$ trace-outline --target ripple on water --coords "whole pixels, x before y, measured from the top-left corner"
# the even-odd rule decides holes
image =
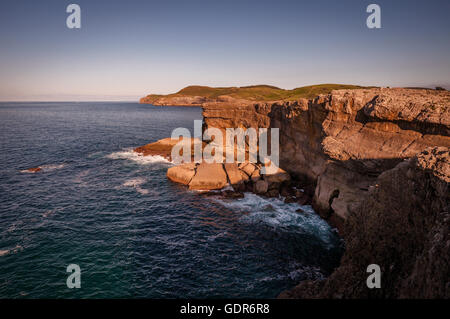
[[[202,196],[166,180],[166,171],[172,164],[163,157],[138,155],[131,147],[170,136],[172,129],[179,127],[192,128],[194,119],[201,119],[201,108],[163,108],[135,103],[52,103],[4,105],[0,102],[0,115],[4,129],[0,147],[5,151],[0,158],[2,167],[11,168],[3,171],[0,195],[0,297],[19,298],[118,298],[137,297],[141,298],[276,297],[279,292],[295,285],[301,280],[323,278],[337,265],[340,257],[339,240],[329,226],[307,206],[303,206],[304,214],[295,212],[300,206],[249,194],[239,201]],[[71,263],[79,264],[82,271],[82,290],[66,289],[66,266]],[[18,169],[33,167],[40,163],[47,174],[21,174]]]

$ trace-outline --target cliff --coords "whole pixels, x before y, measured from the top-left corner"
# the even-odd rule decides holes
[[[310,99],[301,98],[294,101],[256,102],[228,96],[219,96],[213,101],[203,103],[204,128],[280,128],[280,171],[272,176],[259,174],[260,164],[183,164],[169,169],[166,176],[173,181],[187,185],[190,189],[215,190],[228,186],[233,188],[222,191],[225,196],[237,197],[247,190],[266,196],[284,196],[287,202],[298,202],[303,205],[311,202],[317,212],[338,228],[346,243],[346,250],[339,266],[328,279],[317,281],[305,281],[292,289],[279,294],[281,298],[449,298],[450,220],[449,184],[450,180],[450,91],[415,89],[367,89],[336,90]],[[162,140],[136,149],[144,155],[167,154],[173,145],[173,141]],[[366,267],[371,264],[380,265],[382,276],[382,289],[368,289]]]
[[[216,127],[224,129],[228,127],[278,127],[280,131],[280,166],[299,179],[313,185],[314,207],[323,216],[338,226],[360,204],[370,187],[381,173],[394,167],[404,159],[415,155],[429,146],[450,146],[449,128],[450,122],[450,93],[446,91],[401,89],[374,89],[336,90],[329,94],[319,96],[313,99],[301,99],[291,102],[262,103],[222,102],[206,103],[203,107],[205,127]]]
[[[346,224],[346,251],[341,261],[340,267],[325,281],[305,281],[294,288],[281,294],[279,298],[450,298],[449,272],[450,256],[450,197],[449,193],[450,171],[450,156],[448,148],[441,147],[427,149],[414,158],[402,162],[393,168],[381,174],[361,205],[356,208],[348,217]],[[378,264],[381,269],[381,289],[368,289],[366,283],[367,276],[366,267],[371,264]]]
[[[278,127],[280,131],[280,166],[306,185],[313,196],[313,207],[338,228],[346,242],[346,250],[339,267],[328,279],[321,281],[307,281],[281,294],[280,298],[449,298],[450,218],[449,214],[450,148],[450,93],[445,91],[406,89],[374,89],[339,90],[311,99],[301,99],[291,102],[259,103],[206,103],[203,111],[205,127]],[[367,268],[371,264],[380,264],[382,276],[382,289],[367,289]]]

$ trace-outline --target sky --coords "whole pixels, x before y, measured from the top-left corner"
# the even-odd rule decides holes
[[[312,1],[290,0],[189,1],[115,0],[1,0],[0,5],[0,101],[57,101],[134,100],[151,93],[165,94],[175,92],[188,85],[235,86],[266,84],[288,89],[312,84],[329,83],[387,86],[443,86],[450,89],[450,0],[370,0],[316,0]],[[366,27],[367,7],[371,2],[381,6],[381,29],[370,29]],[[81,6],[81,29],[68,29],[66,8],[71,2]]]

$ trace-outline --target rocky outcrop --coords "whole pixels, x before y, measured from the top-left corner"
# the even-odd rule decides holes
[[[196,173],[196,166],[198,166],[194,163],[187,163],[185,164],[179,165],[168,169],[167,174],[168,178],[174,182],[179,183],[186,185],[190,185],[189,184]]]
[[[191,162],[182,164],[169,168],[167,172],[167,177],[174,182],[189,186],[189,189],[202,191],[221,190],[229,186],[233,187],[226,191],[228,197],[235,195],[230,195],[231,189],[235,192],[251,191],[266,196],[274,197],[279,196],[284,187],[288,186],[290,182],[290,175],[282,169],[270,174],[261,174],[262,165],[251,163],[247,161],[243,163],[208,163],[203,161],[200,163],[193,163],[194,146],[198,143],[202,143],[202,149],[207,144],[196,139],[187,138],[180,142],[190,144],[190,155]],[[177,139],[166,138],[137,148],[134,151],[144,156],[162,156],[169,160],[172,160],[171,155],[173,147],[180,141]]]
[[[449,190],[450,176],[450,156],[449,149],[444,147],[427,148],[427,149],[414,158],[402,162],[378,176],[374,185],[370,187],[363,201],[348,216],[345,223],[346,251],[341,261],[341,265],[328,279],[321,281],[306,281],[291,290],[281,294],[280,298],[450,298],[450,194]],[[366,269],[369,264],[378,264],[381,269],[381,288],[368,289],[366,282],[368,275]]]
[[[201,163],[196,166],[196,173],[193,177],[189,184],[189,188],[195,190],[214,190],[221,189],[228,185],[227,175],[224,169],[223,164],[217,163],[207,164],[209,163]],[[170,176],[169,171],[166,176]]]
[[[230,127],[276,127],[280,129],[280,166],[294,176],[309,185],[313,183],[313,203],[315,209],[338,227],[359,204],[381,173],[394,167],[405,158],[411,157],[429,146],[450,146],[449,128],[450,122],[450,93],[446,91],[378,88],[372,89],[338,90],[326,95],[322,95],[310,100],[302,99],[293,102],[259,103],[246,104],[240,103],[206,103],[203,108],[205,127],[217,127],[223,129]]]
[[[239,164],[233,163],[193,163],[183,164],[169,168],[167,172],[167,177],[172,181],[186,185],[192,190],[208,191],[215,190],[221,190],[230,185],[235,192],[252,191],[258,194],[272,197],[279,196],[281,190],[290,183],[290,176],[284,171],[280,169],[276,172],[271,174],[260,174],[261,165],[250,163],[248,162]]]
[[[170,161],[172,161],[172,148],[180,141],[179,139],[165,138],[152,143],[146,144],[146,145],[135,148],[134,151],[144,156],[153,156],[157,155],[165,158]],[[185,138],[187,139],[182,139],[182,143],[190,144],[190,150],[191,150],[190,154],[191,160],[193,159],[194,149],[196,144],[202,143],[202,148],[205,144],[198,139],[190,138]],[[184,150],[180,149],[180,158],[183,154],[183,151]]]

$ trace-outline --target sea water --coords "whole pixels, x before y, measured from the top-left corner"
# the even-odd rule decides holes
[[[193,128],[194,119],[202,119],[201,108],[173,107],[158,107],[133,103],[0,103],[0,298],[230,298],[253,297],[272,298],[303,280],[325,278],[337,266],[342,252],[341,239],[310,207],[283,203],[282,199],[266,199],[247,192],[244,198],[231,200],[213,196],[203,196],[167,180],[166,171],[172,164],[160,156],[144,157],[132,152],[133,148],[170,136],[173,129],[180,127]],[[69,289],[66,284],[68,264],[78,264],[81,269],[81,289]],[[39,173],[29,173],[26,169],[39,166],[43,169]],[[296,212],[301,207],[305,213]]]

